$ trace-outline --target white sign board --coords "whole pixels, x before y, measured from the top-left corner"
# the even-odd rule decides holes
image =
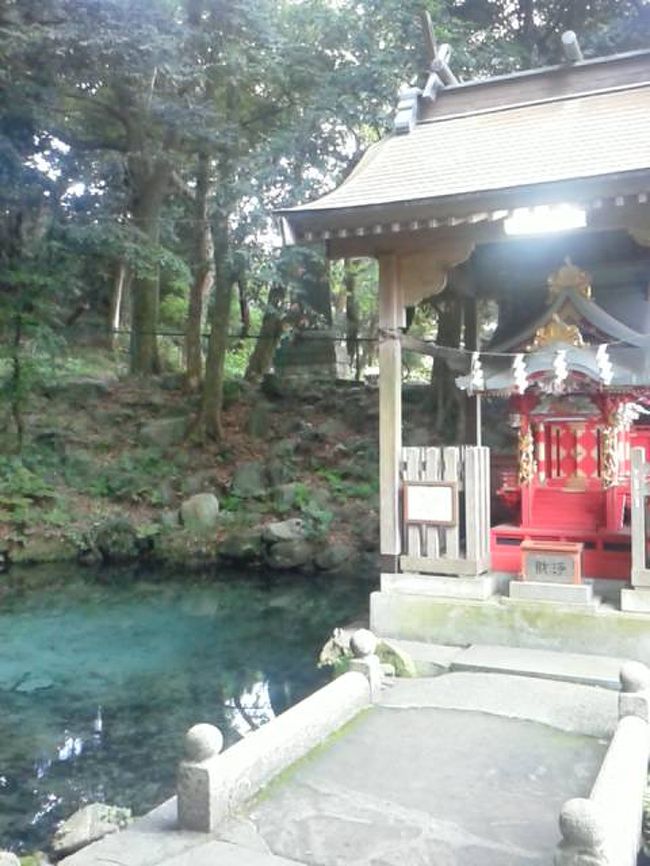
[[[455,482],[405,482],[403,490],[404,502],[404,519],[406,523],[412,523],[454,526],[457,522],[457,487]]]

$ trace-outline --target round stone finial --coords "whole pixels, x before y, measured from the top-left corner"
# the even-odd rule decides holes
[[[562,836],[565,841],[577,847],[589,850],[598,850],[603,847],[605,840],[604,818],[602,812],[591,799],[584,798],[574,798],[565,802],[560,812],[559,825]]]
[[[621,690],[624,692],[637,692],[644,691],[650,688],[650,670],[644,664],[634,661],[624,662],[621,668],[620,673]]]
[[[373,654],[376,650],[378,641],[374,634],[368,629],[362,628],[354,632],[350,639],[350,647],[355,658],[362,658]]]
[[[223,736],[220,730],[216,726],[206,723],[201,723],[195,725],[188,730],[185,736],[184,747],[184,752],[185,760],[192,762],[200,762],[216,755],[219,754],[223,746]]]

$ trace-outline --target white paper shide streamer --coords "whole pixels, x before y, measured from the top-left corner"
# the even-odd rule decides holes
[[[525,357],[523,353],[520,353],[515,355],[512,366],[512,370],[516,391],[520,394],[524,394],[528,386],[528,378],[525,361]]]
[[[613,369],[608,350],[607,344],[600,344],[597,350],[596,357],[600,378],[605,385],[611,384],[613,377]]]
[[[480,391],[485,389],[485,380],[484,373],[478,352],[473,352],[472,354],[470,372],[470,386],[472,391]]]
[[[553,362],[554,381],[553,382],[553,390],[556,394],[562,392],[565,382],[568,377],[568,367],[566,358],[567,352],[565,349],[559,349],[556,353]]]

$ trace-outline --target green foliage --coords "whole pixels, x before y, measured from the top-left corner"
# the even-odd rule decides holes
[[[305,526],[307,537],[315,539],[320,539],[327,536],[330,526],[334,518],[334,512],[313,499],[309,499],[301,506],[301,513]]]
[[[19,457],[9,458],[3,456],[0,460],[0,519],[10,520],[15,523],[19,523],[27,519],[35,506],[55,499],[55,489],[46,481],[44,477],[28,468]]]
[[[349,480],[345,478],[340,470],[325,468],[317,469],[317,474],[327,482],[333,494],[337,499],[342,500],[353,498],[369,499],[377,495],[378,491],[378,480],[374,474],[370,480],[366,481]]]
[[[161,498],[159,488],[163,481],[174,480],[174,466],[159,449],[139,449],[139,450],[124,454],[107,464],[94,470],[92,477],[82,484],[82,488],[93,495],[131,502],[145,502],[155,505],[161,505]]]

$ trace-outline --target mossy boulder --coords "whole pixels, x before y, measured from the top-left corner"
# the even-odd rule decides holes
[[[236,496],[243,498],[253,498],[262,496],[266,493],[267,487],[267,479],[265,467],[263,463],[259,461],[251,461],[240,464],[235,471],[232,481],[232,493]]]
[[[261,534],[260,529],[249,529],[231,533],[223,540],[219,548],[219,555],[225,559],[235,563],[248,563],[257,560],[261,557],[263,549]]]
[[[153,554],[154,558],[168,566],[185,570],[195,571],[216,565],[219,559],[221,546],[213,535],[209,535],[205,533],[198,533],[180,527],[179,529],[163,532],[155,538]]]
[[[379,640],[376,651],[376,653],[382,663],[391,665],[393,668],[397,677],[401,677],[410,678],[418,675],[415,663],[409,654],[395,643],[384,638]]]
[[[126,517],[117,517],[107,519],[95,527],[90,534],[91,546],[100,552],[103,562],[112,563],[119,563],[131,561],[138,558],[142,552],[143,546],[140,540],[135,526]]]
[[[77,547],[70,539],[59,536],[32,535],[27,537],[19,544],[14,545],[6,552],[10,561],[17,564],[27,563],[32,564],[75,560],[79,552]]]
[[[198,493],[183,502],[180,509],[180,514],[183,525],[192,531],[203,532],[214,530],[219,520],[219,501],[213,493]]]
[[[274,544],[266,551],[265,558],[266,562],[271,568],[281,570],[298,568],[303,567],[311,563],[313,555],[313,549],[311,544],[305,540],[297,539],[299,540],[283,541]]]
[[[315,558],[315,564],[320,570],[327,571],[335,571],[343,567],[343,565],[354,559],[355,555],[354,549],[348,545],[340,543],[333,543],[319,551]]]

